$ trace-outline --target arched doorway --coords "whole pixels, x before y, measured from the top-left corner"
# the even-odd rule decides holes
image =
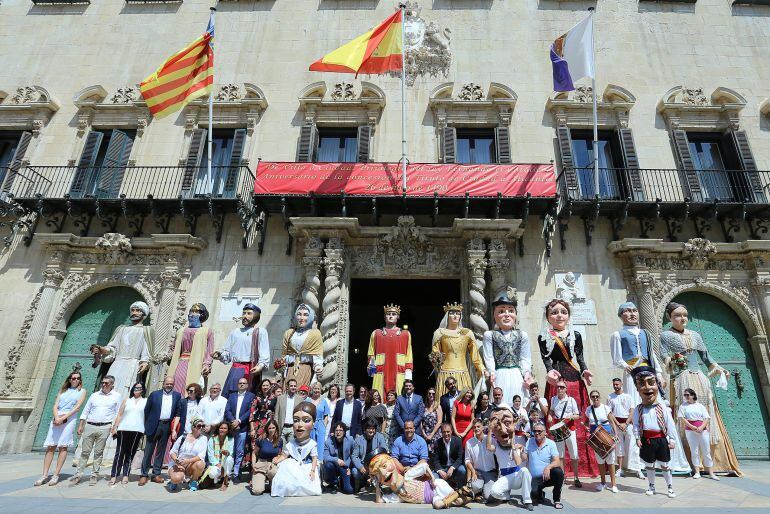
[[[93,391],[99,369],[91,366],[93,360],[89,350],[90,345],[96,343],[102,345],[107,344],[116,327],[129,322],[128,316],[130,305],[134,302],[144,300],[137,291],[128,287],[112,287],[95,293],[85,300],[75,311],[68,322],[66,335],[63,341],[54,373],[48,391],[44,408],[34,442],[33,448],[40,448],[45,439],[52,414],[53,403],[64,379],[78,365],[83,376],[83,386],[89,393]]]
[[[698,292],[687,292],[677,296],[674,300],[687,306],[690,319],[688,327],[701,334],[712,358],[732,374],[727,390],[714,389],[719,408],[738,458],[758,458],[767,459],[770,455],[770,421],[762,393],[752,352],[749,346],[746,328],[736,313],[726,304],[712,295]],[[668,321],[664,327],[671,326]]]

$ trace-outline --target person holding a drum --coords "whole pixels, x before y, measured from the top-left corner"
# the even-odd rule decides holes
[[[619,492],[616,485],[615,468],[615,447],[617,443],[613,435],[619,432],[617,421],[611,410],[608,406],[601,403],[601,397],[598,391],[593,390],[588,394],[592,403],[586,410],[585,414],[588,420],[590,436],[587,443],[594,451],[599,468],[601,482],[597,487],[597,492],[606,489],[605,473],[609,472],[611,484],[610,491],[614,493]]]
[[[552,398],[549,417],[550,432],[556,444],[560,459],[565,459],[565,449],[568,449],[572,464],[575,487],[581,488],[582,484],[578,477],[579,459],[576,429],[576,422],[581,416],[576,400],[567,394],[567,383],[563,380],[559,380],[556,385],[557,395]]]

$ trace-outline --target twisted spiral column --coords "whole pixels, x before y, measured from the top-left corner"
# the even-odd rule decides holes
[[[35,370],[45,342],[45,336],[50,316],[54,303],[54,299],[65,277],[64,273],[59,268],[48,268],[43,271],[43,286],[39,300],[37,304],[37,309],[25,339],[25,344],[15,371],[15,376],[13,382],[6,385],[10,393],[16,395],[27,395],[31,392],[30,388]]]
[[[636,277],[633,281],[637,296],[640,323],[640,327],[646,330],[652,337],[654,350],[659,359],[661,359],[660,338],[661,325],[660,320],[656,319],[655,310],[655,300],[653,296],[654,279],[651,275],[645,274]]]
[[[303,289],[301,294],[302,302],[312,308],[316,314],[320,314],[319,309],[319,291],[321,283],[320,278],[320,272],[323,261],[323,244],[320,238],[316,237],[310,237],[305,246],[303,261],[305,269],[305,279]]]
[[[326,246],[323,262],[325,273],[325,291],[322,303],[323,317],[320,327],[323,339],[324,368],[321,377],[321,381],[325,388],[335,377],[339,367],[337,360],[339,342],[338,333],[338,325],[340,320],[339,305],[341,294],[341,282],[340,278],[344,267],[343,252],[343,244],[341,238],[331,238]]]
[[[182,278],[181,274],[175,270],[167,270],[160,273],[161,285],[159,296],[157,313],[154,313],[155,323],[154,321],[155,331],[153,345],[150,350],[151,358],[151,366],[149,371],[147,387],[150,391],[160,389],[167,370],[167,361],[170,351],[172,341],[175,336],[173,326],[177,314],[176,303],[176,297]]]
[[[507,274],[510,267],[510,260],[508,257],[508,250],[505,241],[501,239],[495,239],[490,242],[488,252],[488,266],[490,274],[490,291],[493,301],[502,293],[506,291],[508,287]]]
[[[470,289],[469,293],[470,305],[470,327],[479,342],[483,337],[483,333],[489,328],[486,321],[487,303],[485,292],[486,287],[485,274],[488,263],[486,256],[486,249],[483,240],[479,238],[474,238],[468,242],[466,254],[470,280]]]

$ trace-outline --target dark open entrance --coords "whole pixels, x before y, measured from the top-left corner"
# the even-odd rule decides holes
[[[392,279],[352,279],[351,284],[349,312],[350,316],[348,366],[348,381],[356,385],[371,385],[371,381],[366,372],[366,357],[371,331],[384,326],[383,311],[384,304],[394,303],[401,306],[400,326],[407,326],[411,333],[414,368],[413,378],[417,392],[422,395],[427,387],[435,382],[435,376],[430,376],[432,369],[428,357],[430,352],[433,332],[437,329],[444,314],[443,307],[447,302],[461,302],[460,279],[416,279],[412,280]]]

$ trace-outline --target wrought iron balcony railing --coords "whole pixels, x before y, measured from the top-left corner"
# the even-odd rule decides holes
[[[711,203],[715,202],[726,203],[767,204],[770,197],[767,190],[770,183],[770,171],[718,170],[638,169],[621,168],[599,168],[599,201],[663,202],[668,203]],[[564,168],[558,176],[558,189],[561,197],[574,201],[590,201],[596,199],[597,192],[594,168],[590,167]]]
[[[181,166],[150,167],[146,166],[114,167],[109,166],[91,167],[67,166],[28,166],[17,173],[0,173],[0,177],[5,175],[2,192],[18,200],[37,198],[48,199],[86,199],[113,200],[122,199],[137,200],[151,197],[155,200],[209,198],[224,199],[249,198],[253,190],[254,176],[247,166],[213,166],[209,177],[206,167],[192,168]]]

